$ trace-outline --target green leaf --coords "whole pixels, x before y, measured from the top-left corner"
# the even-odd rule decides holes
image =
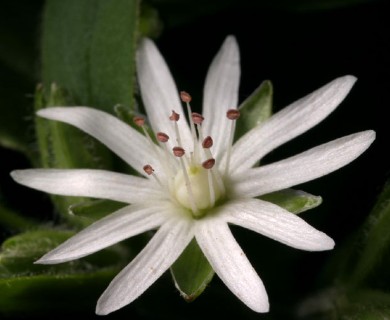
[[[90,137],[79,130],[70,126],[56,121],[52,121],[38,117],[36,117],[36,133],[40,154],[40,160],[38,166],[46,168],[99,168],[103,167],[108,168],[111,166],[110,155],[107,150]],[[48,99],[45,99],[44,89],[40,84],[37,88],[35,98],[35,108],[38,110],[46,106],[64,106],[68,104],[63,90],[56,85],[52,84],[48,95]],[[76,197],[52,196],[53,203],[62,216],[64,218],[70,221],[71,217],[69,214],[68,209],[71,204],[85,201],[87,199]]]
[[[61,314],[82,311],[92,314],[97,299],[109,282],[119,270],[130,258],[129,252],[119,245],[114,246],[84,258],[69,262],[56,265],[39,265],[33,263],[41,256],[54,248],[74,234],[70,231],[46,229],[26,232],[8,239],[3,243],[0,255],[0,317],[5,316],[17,317],[22,316],[28,318],[45,313],[50,314],[57,312]]]
[[[369,320],[390,319],[390,294],[381,291],[375,290],[364,290],[351,291],[348,297],[349,306],[343,310],[340,318],[344,320]]]
[[[247,132],[253,128],[259,125],[267,119],[272,115],[272,107],[273,89],[272,84],[269,80],[262,82],[260,86],[239,106],[240,113],[240,117],[237,121],[235,133],[235,140],[237,140]]]
[[[139,1],[133,0],[117,0],[113,1],[97,0],[49,0],[46,5],[43,23],[42,58],[43,77],[46,88],[54,82],[65,89],[73,99],[74,103],[95,107],[112,113],[113,106],[120,103],[129,108],[133,106],[136,40],[138,24]]]
[[[147,3],[143,2],[141,4],[141,12],[139,24],[139,31],[141,35],[147,37],[156,39],[161,33],[163,28],[163,24],[159,17],[158,11]]]
[[[297,310],[298,318],[309,320],[327,320],[331,319],[350,320],[373,320],[388,319],[390,316],[390,294],[379,290],[363,289],[356,289],[350,290],[340,287],[327,289],[312,295],[301,304]]]
[[[182,296],[186,301],[190,302],[197,298],[201,294],[212,279],[214,274],[213,270],[197,243],[195,239],[193,239],[175,263],[171,266],[171,273],[176,287],[180,292]]]
[[[310,194],[303,191],[290,189],[286,189],[279,191],[275,192],[265,195],[261,196],[260,199],[271,202],[293,213],[298,214],[307,210],[312,209],[318,206],[322,203],[322,198],[319,196],[315,196]]]
[[[37,226],[37,222],[34,222],[34,221],[19,214],[5,207],[4,205],[0,204],[0,226],[4,227],[8,230],[13,232],[16,231],[30,229],[36,226]]]
[[[359,248],[356,260],[353,261],[354,269],[349,272],[350,277],[349,282],[356,285],[362,282],[369,276],[375,273],[376,269],[381,267],[382,262],[389,260],[390,238],[390,181],[385,186],[369,216],[362,229],[358,240]],[[386,270],[389,266],[385,266]]]
[[[84,202],[71,205],[69,209],[70,214],[77,216],[75,217],[79,217],[84,221],[84,225],[88,225],[93,222],[98,220],[122,208],[128,204],[126,204],[109,200],[92,200],[90,201]]]
[[[71,315],[77,314],[79,317],[83,311],[87,316],[93,314],[98,297],[119,270],[111,268],[79,274],[57,275],[45,274],[30,276],[25,276],[0,279],[0,318],[7,317],[29,319],[36,317],[52,316],[55,314],[62,316],[66,314]]]
[[[74,232],[61,230],[49,229],[29,231],[9,238],[3,242],[0,254],[0,278],[6,278],[16,276],[22,276],[45,273],[56,274],[68,274],[88,272],[109,266],[114,266],[123,263],[124,258],[129,257],[119,246],[104,250],[82,259],[79,259],[74,262],[48,266],[44,265],[34,264],[39,258],[62,243],[74,234]]]

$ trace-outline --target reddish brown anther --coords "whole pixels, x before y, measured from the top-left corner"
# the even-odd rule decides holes
[[[174,147],[173,150],[174,155],[177,157],[181,157],[185,154],[185,150],[183,148],[179,147]]]
[[[201,114],[193,112],[192,115],[192,119],[194,123],[199,125],[202,124],[202,123],[204,119],[204,118]]]
[[[172,113],[170,117],[168,118],[172,121],[176,121],[176,122],[180,119],[180,115],[173,110],[172,109]]]
[[[149,175],[153,174],[154,170],[151,165],[145,165],[143,168],[144,171]]]
[[[237,109],[229,109],[226,114],[228,119],[233,120],[237,120],[240,116],[240,111]]]
[[[212,147],[213,145],[213,139],[209,136],[208,136],[203,140],[202,145],[202,147],[206,149],[208,149]]]
[[[169,136],[166,134],[162,132],[158,132],[156,135],[158,141],[165,143],[166,142],[169,140]]]
[[[141,127],[145,124],[145,120],[144,118],[139,116],[135,116],[133,119],[134,123],[138,126]]]
[[[192,98],[190,94],[184,91],[181,91],[180,93],[180,97],[183,102],[187,103],[191,102]]]
[[[203,168],[207,169],[211,169],[215,164],[215,159],[211,158],[207,160],[202,163]]]

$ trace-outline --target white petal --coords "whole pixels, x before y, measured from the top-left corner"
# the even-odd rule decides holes
[[[320,177],[330,173],[344,166],[354,160],[366,150],[375,139],[375,131],[366,131],[346,136],[316,147],[292,157],[271,164],[248,170],[237,175],[232,179],[233,191],[238,195],[248,197],[254,197],[294,186]]]
[[[244,303],[250,308],[257,312],[268,312],[269,308],[268,298],[263,283],[253,268],[240,247],[234,238],[226,222],[216,219],[205,219],[205,221],[201,221],[196,229],[196,239],[200,247],[213,268],[218,275],[228,288]]]
[[[179,93],[169,70],[163,58],[154,43],[150,40],[145,38],[141,42],[137,52],[137,68],[138,80],[140,87],[142,98],[151,126],[155,132],[163,132],[169,135],[171,139],[169,141],[170,145],[174,147],[176,140],[176,136],[173,124],[169,117],[173,110],[181,115],[178,122],[179,130],[184,147],[191,145],[192,140],[191,135],[179,97]]]
[[[140,203],[148,200],[152,198],[162,197],[162,192],[157,188],[155,183],[151,180],[124,174],[101,170],[83,169],[29,169],[25,170],[18,170],[11,172],[12,178],[19,183],[26,186],[53,194],[69,196],[77,196],[107,199],[128,203]]]
[[[150,286],[170,267],[183,251],[193,237],[193,233],[190,221],[183,219],[168,222],[160,228],[147,245],[128,266],[121,271],[114,279],[99,299],[97,304],[96,313],[100,315],[104,315],[114,311],[130,303],[137,298]]]
[[[107,113],[95,109],[84,107],[54,107],[39,110],[37,114],[42,117],[67,123],[72,125],[84,131],[100,141],[120,157],[141,174],[146,175],[142,167],[147,163],[156,169],[159,169],[159,162],[153,162],[157,157],[153,156],[155,151],[152,147],[147,139],[134,129],[117,118]],[[74,146],[76,150],[80,146]]]
[[[256,127],[239,139],[232,149],[231,163],[230,167],[232,171],[242,171],[253,166],[262,157],[277,147],[303,133],[317,124],[325,118],[339,105],[349,92],[357,79],[352,76],[345,76],[336,79],[319,89],[281,110],[260,126]]]
[[[230,129],[231,121],[227,119],[226,114],[227,110],[237,107],[238,101],[238,95],[240,75],[240,62],[239,49],[235,37],[228,36],[212,62],[207,75],[204,88],[203,107],[203,114],[205,118],[203,124],[205,136],[209,135],[214,139],[213,154],[218,156],[221,150],[225,150],[229,139],[228,133]]]
[[[256,199],[248,199],[227,205],[224,211],[226,219],[229,222],[243,227],[249,229],[294,248],[310,251],[320,251],[333,249],[334,245],[334,241],[324,233],[317,230],[309,225],[305,221],[295,214],[291,213],[276,205],[268,202]]]
[[[170,208],[157,204],[153,205],[149,203],[147,206],[143,205],[131,205],[121,209],[94,223],[66,241],[62,244],[42,257],[35,263],[44,264],[55,264],[77,259],[98,251],[135,235],[157,228],[166,221],[170,215]]]

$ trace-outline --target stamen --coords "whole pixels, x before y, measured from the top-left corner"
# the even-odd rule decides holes
[[[202,167],[206,169],[211,169],[215,164],[215,159],[211,158],[207,160],[202,163]]]
[[[225,175],[227,175],[229,171],[230,164],[231,150],[233,142],[235,129],[235,120],[237,120],[240,116],[240,111],[237,109],[229,109],[226,114],[227,118],[232,121],[231,125],[229,138],[227,150],[226,162],[225,171]]]
[[[213,178],[213,172],[212,170],[208,170],[207,172],[208,178],[209,191],[210,199],[210,206],[213,207],[214,207],[215,203],[215,192]],[[215,160],[213,159],[208,159],[211,160]]]
[[[148,164],[144,166],[143,169],[148,175],[152,175],[153,177],[161,187],[163,187],[161,182],[158,178],[154,172],[154,170],[152,166]]]
[[[174,127],[176,135],[176,139],[180,147],[182,144],[179,130],[178,125],[177,123],[180,118],[180,115],[173,110],[172,109],[172,113],[169,119],[174,122]]]
[[[180,161],[185,181],[185,183],[189,197],[191,208],[191,209],[195,215],[198,211],[198,209],[196,205],[190,181],[186,168],[183,158],[182,158],[185,153],[184,149],[180,147],[173,147],[173,152],[175,156],[180,158]]]
[[[203,140],[202,145],[202,147],[206,149],[208,149],[212,147],[213,145],[213,139],[209,136],[208,136]]]
[[[228,119],[231,120],[237,120],[240,116],[240,111],[237,109],[229,109],[226,114]]]
[[[204,119],[204,118],[201,114],[193,112],[192,115],[192,120],[195,124],[200,125],[201,125]]]
[[[154,170],[152,166],[148,164],[149,165],[145,165],[143,168],[144,171],[149,175],[153,174]]]
[[[161,143],[165,143],[169,140],[169,136],[166,134],[162,132],[158,132],[156,135],[158,141],[163,142]]]
[[[199,158],[198,145],[198,143],[194,122],[196,123],[191,115],[192,114],[191,110],[190,103],[192,99],[191,95],[187,92],[183,91],[180,92],[180,97],[183,102],[186,103],[187,110],[187,114],[188,114],[193,142],[193,153],[192,153],[190,158],[190,162],[197,162]]]
[[[176,122],[180,119],[180,115],[173,110],[172,109],[172,113],[170,117],[168,118],[172,121],[175,121]]]
[[[157,140],[162,143],[164,144],[163,150],[164,154],[164,159],[165,167],[168,171],[169,175],[173,175],[173,173],[174,169],[172,165],[172,161],[170,161],[170,157],[172,156],[168,146],[166,143],[169,139],[170,138],[166,133],[162,132],[158,132],[156,135]]]
[[[184,91],[181,91],[180,93],[180,97],[183,102],[187,103],[191,102],[192,98],[190,94]]]
[[[185,150],[182,148],[177,146],[173,148],[173,152],[176,157],[180,157],[180,158],[185,154]]]
[[[145,136],[150,144],[154,150],[157,156],[159,155],[156,144],[155,144],[145,126],[145,118],[140,116],[134,116],[133,119],[134,123],[143,130]]]
[[[210,205],[213,207],[215,203],[215,191],[213,177],[213,171],[208,169],[212,169],[215,164],[215,159],[211,158],[202,163],[202,167],[206,169],[207,169],[208,181],[210,201]]]
[[[145,123],[145,119],[144,118],[139,116],[135,116],[133,119],[134,122],[137,126],[142,127],[143,127]]]

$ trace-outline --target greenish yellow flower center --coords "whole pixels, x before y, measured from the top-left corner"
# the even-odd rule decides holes
[[[215,204],[224,194],[224,187],[219,184],[223,182],[218,182],[212,170],[203,168],[202,166],[189,166],[186,171],[187,178],[182,170],[177,173],[174,179],[173,188],[173,196],[175,197],[179,204],[186,208],[192,210],[194,206],[196,211],[192,213],[194,217],[200,217],[204,215],[204,210],[212,208]]]

